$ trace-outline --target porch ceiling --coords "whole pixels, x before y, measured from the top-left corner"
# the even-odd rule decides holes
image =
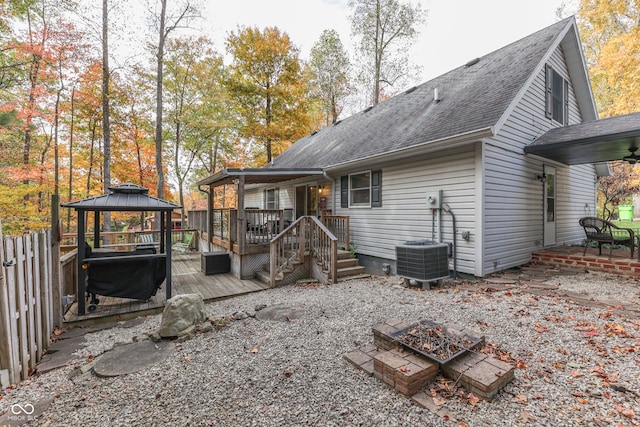
[[[276,183],[315,175],[323,176],[323,170],[319,168],[298,169],[284,168],[227,168],[197,182],[197,186],[208,185],[215,187],[230,183],[244,175],[245,184]]]
[[[621,160],[626,156],[631,155],[630,148],[640,149],[640,112],[627,115],[620,116],[552,129],[541,136],[525,148],[525,153],[536,155],[568,165],[587,164]]]

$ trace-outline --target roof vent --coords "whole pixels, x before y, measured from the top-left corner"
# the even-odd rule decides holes
[[[434,93],[433,98],[434,96],[434,101],[435,103],[439,103],[441,99],[440,100],[439,91],[437,87],[435,88],[434,89]]]
[[[374,107],[372,106],[367,107],[364,111],[364,113],[368,112],[369,111]]]
[[[339,120],[335,122],[334,125],[334,126],[339,125],[342,121],[343,120]]]
[[[411,93],[412,92],[416,90],[417,88],[417,86],[414,86],[412,87],[407,90],[406,90],[405,94]]]
[[[480,61],[480,58],[475,58],[469,61],[465,64],[465,67],[470,67],[476,64]]]

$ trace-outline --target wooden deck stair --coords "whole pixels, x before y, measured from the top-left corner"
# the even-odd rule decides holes
[[[360,266],[359,261],[350,251],[342,250],[338,250],[338,271],[337,273],[338,281],[342,281],[357,278],[368,277],[363,266]],[[264,264],[261,270],[256,271],[255,275],[257,279],[265,283],[269,283],[270,279],[269,264]],[[284,278],[293,271],[295,266],[291,266],[293,267],[284,271],[284,276],[276,279],[276,286],[283,282]]]

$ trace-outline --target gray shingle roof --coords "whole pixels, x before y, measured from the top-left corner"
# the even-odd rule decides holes
[[[274,160],[273,168],[293,168],[326,167],[399,150],[420,144],[495,126],[499,120],[561,32],[572,22],[574,18],[568,18],[480,58],[478,62],[469,66],[464,65],[406,92],[393,97],[368,110],[363,111],[299,140]],[[434,91],[437,87],[441,102],[434,102]]]

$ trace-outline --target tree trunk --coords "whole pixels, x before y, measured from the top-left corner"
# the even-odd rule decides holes
[[[163,142],[162,138],[163,102],[162,94],[163,88],[163,62],[165,39],[165,24],[167,0],[161,0],[161,11],[159,33],[159,39],[157,55],[157,69],[156,92],[156,123],[155,136],[156,154],[155,158],[158,177],[157,192],[157,198],[164,199],[164,177],[162,156]],[[156,221],[156,226],[159,227],[159,221]]]
[[[110,81],[108,37],[108,0],[103,0],[102,5],[102,54],[103,58],[102,65],[102,89],[103,129],[103,138],[104,162],[103,171],[104,193],[107,194],[111,185],[110,174],[110,161],[111,155],[110,132],[110,104],[109,85]],[[111,231],[110,222],[110,212],[104,211],[104,231]],[[105,235],[105,240],[108,238]]]

